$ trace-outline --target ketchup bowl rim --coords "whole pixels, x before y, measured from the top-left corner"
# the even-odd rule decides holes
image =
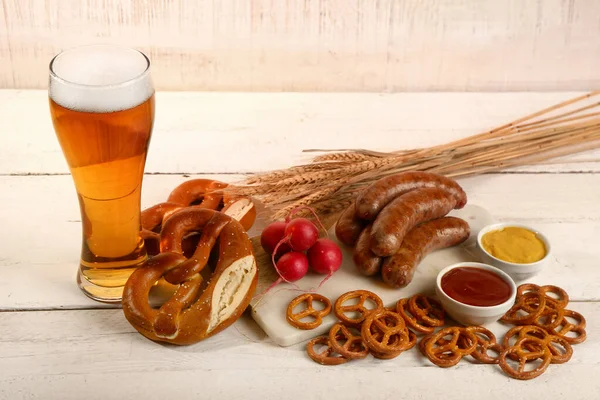
[[[514,304],[516,300],[517,286],[514,280],[505,272],[498,268],[488,264],[477,262],[460,262],[448,266],[442,269],[438,274],[436,278],[436,285],[440,294],[444,296],[446,300],[468,310],[490,310],[508,308]],[[442,277],[450,271],[459,267],[476,268],[490,271],[498,276],[507,282],[511,288],[511,293],[508,299],[502,303],[490,306],[476,306],[463,303],[449,296],[443,289],[441,283]]]
[[[516,267],[521,266],[532,267],[540,265],[546,262],[546,260],[551,256],[551,244],[547,237],[539,230],[525,224],[509,222],[500,222],[485,226],[478,232],[477,239],[477,245],[480,249],[483,252],[494,261]],[[482,239],[484,235],[492,231],[502,229],[509,227],[523,228],[532,232],[544,243],[546,251],[544,257],[537,261],[529,263],[517,263],[500,259],[488,252],[484,247],[482,243]]]

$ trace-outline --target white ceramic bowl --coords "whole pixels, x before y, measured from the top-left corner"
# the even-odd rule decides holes
[[[551,248],[550,243],[546,236],[537,230],[529,226],[521,224],[507,222],[489,225],[480,230],[477,237],[477,248],[482,261],[485,263],[492,265],[504,271],[517,281],[521,281],[529,279],[539,273],[543,268],[550,256],[551,252]],[[539,239],[545,244],[546,250],[546,254],[544,258],[536,262],[524,264],[514,263],[501,260],[495,257],[486,251],[482,245],[482,237],[487,233],[494,230],[505,228],[506,227],[517,227],[526,229],[534,232]]]
[[[502,271],[490,265],[473,262],[463,262],[448,266],[438,273],[436,281],[436,294],[446,312],[457,322],[466,326],[479,325],[486,325],[498,321],[513,305],[515,301],[517,286],[510,276]],[[511,288],[511,294],[508,300],[498,305],[492,306],[476,306],[465,304],[453,299],[444,292],[441,287],[441,281],[443,276],[449,271],[458,267],[474,267],[490,271],[495,273],[509,284]]]

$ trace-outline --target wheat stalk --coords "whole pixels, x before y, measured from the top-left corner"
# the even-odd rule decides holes
[[[435,172],[454,178],[487,173],[513,167],[543,163],[551,159],[600,147],[600,91],[596,91],[551,106],[488,131],[440,145],[427,148],[407,149],[391,152],[379,152],[363,149],[339,149],[335,151],[314,149],[305,150],[305,152],[325,152],[312,159],[311,163],[254,175],[227,189],[233,193],[254,196],[262,200],[266,205],[274,210],[274,218],[284,217],[290,210],[303,205],[312,206],[320,216],[329,216],[340,212],[350,203],[358,191],[380,178],[404,171],[414,170]]]

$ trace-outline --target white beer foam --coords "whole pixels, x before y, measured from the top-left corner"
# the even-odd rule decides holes
[[[49,84],[49,97],[63,107],[79,111],[104,113],[130,109],[146,101],[154,92],[150,74],[147,70],[148,62],[144,55],[133,49],[114,46],[94,45],[67,50],[56,57],[52,64],[51,69],[55,76],[51,76]]]

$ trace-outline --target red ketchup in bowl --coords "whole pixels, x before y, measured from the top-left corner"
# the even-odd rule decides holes
[[[501,304],[507,301],[511,295],[511,286],[501,277],[494,272],[479,268],[473,267],[458,267],[452,269],[442,276],[441,283],[441,289],[451,298],[461,303],[474,306],[485,307],[493,306]]]

